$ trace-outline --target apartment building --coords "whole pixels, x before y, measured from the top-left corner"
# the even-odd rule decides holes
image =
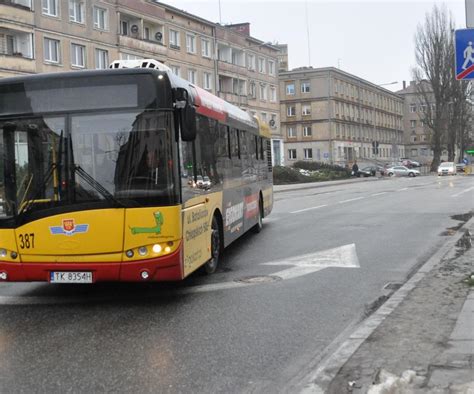
[[[404,155],[403,134],[403,99],[396,94],[377,85],[333,67],[325,68],[304,67],[286,72],[280,72],[281,127],[284,138],[286,160],[288,164],[300,160],[320,161],[344,166],[358,160],[389,162]]]
[[[433,96],[430,103],[426,103],[420,96],[417,90],[417,86],[415,81],[410,81],[408,85],[403,80],[403,89],[397,92],[401,96],[404,98],[404,105],[403,109],[404,117],[404,141],[406,148],[406,157],[419,162],[424,165],[430,165],[433,159],[433,152],[431,148],[431,132],[428,126],[424,124],[424,117],[427,110],[426,106],[429,105],[435,110],[435,101]],[[448,154],[447,150],[443,150],[441,160],[447,160]],[[430,93],[431,90],[430,85],[425,82],[425,90]],[[428,97],[432,96],[429,93]]]
[[[249,23],[222,26],[158,1],[145,0],[0,0],[0,78],[21,74],[107,68],[113,60],[153,58],[166,64],[178,75],[257,116],[271,128],[275,146],[281,146],[278,87],[278,64],[279,48],[251,36]],[[276,164],[280,163],[281,152],[274,152]]]

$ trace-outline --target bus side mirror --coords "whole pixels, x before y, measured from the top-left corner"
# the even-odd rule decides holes
[[[194,107],[188,103],[185,107],[180,110],[180,118],[181,138],[183,141],[190,142],[195,140],[196,136],[196,111]]]

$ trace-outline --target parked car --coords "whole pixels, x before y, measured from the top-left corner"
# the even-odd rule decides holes
[[[406,158],[401,158],[400,160],[402,165],[408,168],[422,167],[421,166],[421,164],[419,162]]]
[[[205,189],[210,189],[211,187],[211,181],[209,177],[208,176],[204,176],[203,179],[203,186],[201,186]]]
[[[466,164],[464,163],[458,163],[457,162],[456,167],[457,172],[460,172],[464,173],[465,171]]]
[[[415,177],[420,175],[420,171],[417,170],[412,168],[408,168],[404,166],[394,166],[386,169],[386,174],[389,176],[404,176]]]
[[[447,175],[456,175],[457,173],[456,164],[453,162],[444,162],[440,164],[438,168],[438,176]]]
[[[357,177],[364,176],[362,177],[376,176],[376,173],[379,172],[383,175],[384,168],[380,166],[376,166],[375,165],[371,166],[367,166],[361,169],[359,169]]]

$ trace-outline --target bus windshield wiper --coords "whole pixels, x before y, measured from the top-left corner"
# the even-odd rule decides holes
[[[76,173],[83,179],[96,191],[106,199],[121,207],[127,207],[127,205],[113,196],[110,192],[89,174],[79,165],[74,165],[73,173]]]

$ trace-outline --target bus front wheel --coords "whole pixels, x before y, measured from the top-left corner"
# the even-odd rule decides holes
[[[253,229],[255,233],[260,233],[263,227],[263,219],[264,211],[262,198],[260,196],[259,202],[259,206],[258,219],[257,223],[254,227]]]
[[[218,219],[216,215],[213,216],[211,227],[211,256],[210,260],[205,263],[203,267],[206,274],[211,274],[215,272],[219,263],[221,253],[222,249],[222,241],[221,237],[220,224]]]

